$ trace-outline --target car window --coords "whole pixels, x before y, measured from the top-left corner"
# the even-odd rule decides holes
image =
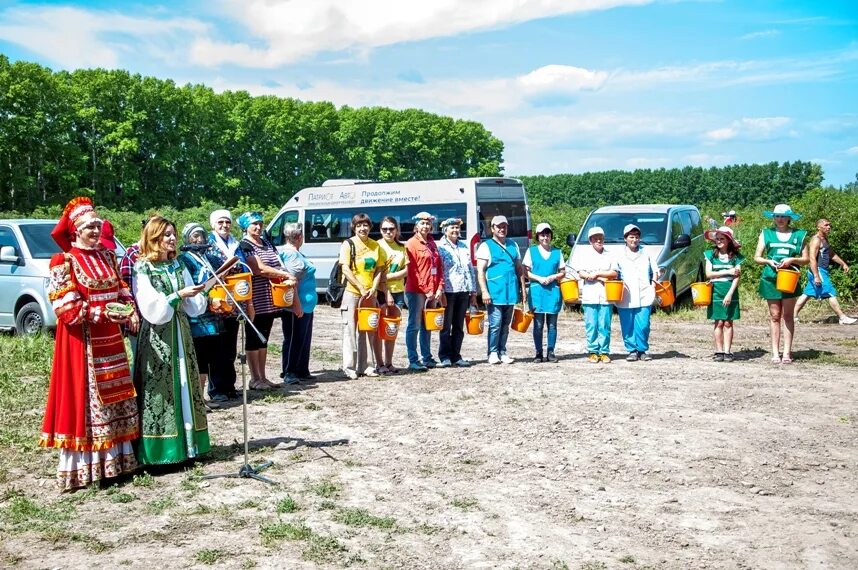
[[[691,210],[689,211],[692,225],[692,232],[691,236],[694,237],[701,235],[703,231],[701,218],[698,210]]]
[[[35,259],[49,259],[55,254],[61,251],[58,245],[53,239],[50,234],[54,227],[49,224],[21,224],[19,229],[27,244],[31,256]]]
[[[683,228],[680,213],[674,212],[671,216],[671,241],[676,240],[683,232]]]
[[[451,217],[459,218],[465,221],[465,203],[433,204],[428,206],[420,203],[411,205],[375,207],[368,207],[361,210],[369,216],[373,224],[369,236],[374,239],[381,239],[379,228],[382,217],[391,216],[399,222],[401,239],[409,239],[414,232],[413,215],[425,210],[436,217],[432,235],[436,240],[441,238],[440,222]],[[336,209],[337,208],[306,210],[304,234],[307,243],[338,242],[352,236],[350,228],[352,216],[359,211],[354,208]],[[466,223],[462,224],[462,233],[466,233]]]
[[[694,225],[691,214],[692,214],[692,211],[689,210],[681,212],[680,216],[682,227],[682,233],[687,234],[691,236],[693,232]]]
[[[646,245],[656,245],[664,243],[667,216],[662,213],[594,213],[589,217],[578,238],[578,243],[584,244],[588,243],[587,233],[591,227],[598,226],[602,228],[605,233],[605,244],[620,244],[624,242],[623,235],[623,229],[627,224],[632,223],[638,226],[641,230],[641,241]]]
[[[22,253],[11,227],[5,226],[0,226],[0,247],[7,246],[11,246],[15,248],[16,255],[20,255]]]

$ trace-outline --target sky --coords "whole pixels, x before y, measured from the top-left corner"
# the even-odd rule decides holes
[[[385,106],[398,109],[413,108],[479,122],[504,142],[504,173],[511,176],[644,168],[664,168],[803,160],[821,164],[827,184],[838,186],[855,181],[858,174],[858,0],[225,0],[172,0],[168,3],[99,0],[84,2],[0,0],[0,52],[15,60],[33,61],[53,69],[118,68],[179,83],[201,83],[220,91],[237,90],[352,106]]]

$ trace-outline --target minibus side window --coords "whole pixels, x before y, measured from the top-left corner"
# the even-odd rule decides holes
[[[372,222],[370,237],[377,240],[381,238],[379,229],[382,218],[390,215],[399,222],[402,241],[407,240],[413,235],[414,228],[413,216],[424,210],[437,217],[432,236],[439,240],[442,234],[439,226],[441,221],[453,217],[463,219],[462,232],[466,236],[466,207],[465,203],[434,204],[428,205],[415,203],[406,205],[382,206],[370,207],[362,209],[351,208],[345,209],[307,210],[305,214],[305,240],[309,243],[340,242],[351,236],[350,226],[353,215],[360,212],[368,214]]]
[[[290,210],[283,213],[278,217],[268,230],[270,241],[276,246],[283,245],[283,229],[286,223],[295,223],[299,220],[298,211],[294,210]]]

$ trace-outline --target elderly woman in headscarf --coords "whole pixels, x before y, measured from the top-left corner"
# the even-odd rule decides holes
[[[414,225],[414,234],[406,243],[406,251],[408,256],[406,286],[406,298],[408,309],[408,318],[406,330],[406,347],[410,371],[423,372],[438,365],[431,353],[430,334],[422,325],[425,306],[431,303],[443,304],[444,291],[443,268],[440,255],[432,234],[432,228],[435,217],[427,212],[420,212],[413,217]],[[420,356],[417,352],[419,342]]]
[[[236,388],[237,375],[235,364],[238,352],[237,348],[239,328],[239,322],[236,311],[222,318],[223,333],[219,335],[220,343],[221,365],[222,369],[219,373],[222,378],[222,389],[230,396],[235,394]],[[208,241],[211,246],[210,253],[218,257],[221,264],[237,253],[238,241],[231,233],[232,225],[232,216],[229,210],[225,209],[214,210],[210,215],[209,220],[212,231],[208,235]],[[244,271],[237,264],[231,272]]]
[[[439,368],[454,365],[465,368],[471,364],[461,356],[461,349],[464,337],[464,321],[468,306],[476,304],[476,277],[474,267],[471,261],[469,248],[461,238],[462,219],[448,218],[440,224],[444,234],[438,246],[443,268],[444,293],[447,302],[443,327],[440,333],[439,354]]]
[[[131,442],[139,437],[139,424],[136,394],[119,324],[129,322],[137,326],[138,319],[131,293],[119,276],[115,253],[100,246],[102,222],[88,197],[78,197],[69,202],[51,235],[63,251],[53,256],[50,262],[49,298],[57,315],[54,356],[44,420],[39,446],[59,448],[58,487],[62,490],[88,486],[101,480],[134,471],[137,465]]]
[[[253,324],[262,336],[262,338],[249,326],[245,326],[245,349],[250,369],[251,379],[249,386],[251,389],[266,390],[279,386],[266,378],[267,343],[275,319],[280,316],[281,309],[274,305],[271,286],[272,282],[286,283],[294,287],[297,283],[296,278],[283,269],[276,248],[263,232],[263,215],[259,212],[246,212],[238,218],[239,225],[245,234],[239,244],[240,255],[252,274],[252,303],[254,311]],[[300,305],[292,307],[294,314],[299,317],[303,315]]]
[[[216,299],[211,301],[205,312],[200,315],[188,317],[198,366],[201,386],[204,392],[208,389],[210,401],[219,403],[227,401],[231,396],[235,396],[234,386],[225,381],[223,373],[223,359],[221,349],[222,340],[220,336],[224,331],[221,317],[215,311],[221,302]],[[213,275],[211,270],[217,270],[222,263],[219,256],[215,255],[210,248],[198,251],[191,250],[181,253],[178,258],[188,271],[195,285],[202,284]],[[185,245],[207,245],[206,233],[202,225],[192,222],[185,225],[182,231],[182,240]]]

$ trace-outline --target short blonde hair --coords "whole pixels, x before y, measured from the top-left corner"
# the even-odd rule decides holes
[[[162,253],[161,242],[168,227],[172,227],[175,233],[175,224],[162,216],[157,215],[152,217],[148,220],[141,233],[141,237],[139,243],[141,256],[151,262],[158,261]],[[176,255],[176,251],[168,252],[168,259],[173,259]]]

